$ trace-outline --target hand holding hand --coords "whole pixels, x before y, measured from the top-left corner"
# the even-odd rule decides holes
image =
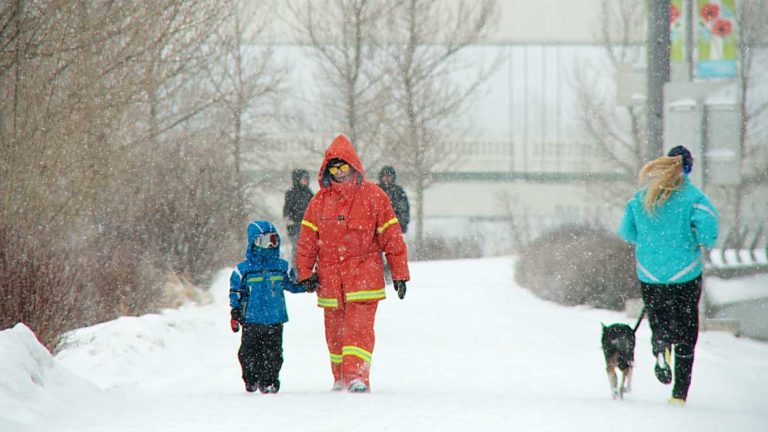
[[[394,280],[393,284],[398,296],[401,300],[404,299],[406,292],[406,281],[400,280]]]
[[[317,275],[313,272],[312,276],[300,282],[300,283],[308,293],[312,293],[316,291],[319,287],[319,283]]]

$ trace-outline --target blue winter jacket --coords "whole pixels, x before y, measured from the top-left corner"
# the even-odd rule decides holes
[[[286,260],[279,258],[280,239],[276,248],[260,248],[253,245],[254,239],[264,233],[277,233],[277,229],[268,221],[256,221],[249,224],[247,231],[248,241],[244,260],[237,265],[231,274],[229,298],[231,308],[242,308],[242,324],[274,324],[287,322],[288,318],[284,294],[284,289],[294,293],[305,292],[304,288],[296,282],[295,273]]]
[[[642,204],[646,194],[645,189],[639,191],[627,202],[625,213],[618,233],[626,242],[634,243],[636,248],[637,274],[640,281],[651,284],[670,284],[683,283],[694,279],[702,273],[703,263],[700,245],[710,248],[715,245],[718,233],[718,212],[704,193],[690,182],[686,175],[680,190],[674,192],[666,202],[656,208],[654,214],[647,213]]]

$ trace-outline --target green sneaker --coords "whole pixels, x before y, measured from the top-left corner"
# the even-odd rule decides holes
[[[673,397],[668,400],[668,404],[673,406],[677,406],[681,407],[685,405],[686,401],[683,399]]]

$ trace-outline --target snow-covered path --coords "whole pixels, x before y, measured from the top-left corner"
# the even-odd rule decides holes
[[[291,321],[286,325],[281,390],[277,395],[245,394],[236,357],[239,337],[228,330],[227,273],[222,273],[212,288],[218,302],[207,306],[191,306],[159,315],[122,319],[78,331],[72,345],[56,357],[57,362],[100,388],[56,386],[59,399],[30,424],[18,423],[0,403],[0,419],[11,417],[3,431],[42,431],[179,432],[251,430],[318,431],[374,430],[379,431],[504,431],[513,430],[560,431],[569,430],[610,431],[669,430],[688,431],[761,431],[768,422],[768,345],[722,333],[701,333],[689,402],[683,409],[666,405],[671,389],[658,383],[653,376],[647,323],[639,328],[634,389],[622,403],[610,399],[599,342],[601,322],[633,321],[619,313],[583,308],[568,308],[541,301],[513,284],[511,258],[493,259],[414,263],[407,299],[399,302],[390,286],[390,297],[380,305],[371,379],[374,392],[362,395],[330,392],[331,379],[322,328],[322,314],[311,294],[287,295]]]

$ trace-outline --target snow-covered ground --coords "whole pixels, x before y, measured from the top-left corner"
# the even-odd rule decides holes
[[[610,311],[564,307],[541,301],[513,283],[511,258],[412,263],[412,280],[404,302],[392,295],[380,305],[377,323],[377,344],[373,358],[371,394],[331,393],[331,378],[322,327],[322,314],[311,294],[287,295],[291,321],[286,325],[281,390],[276,396],[245,393],[236,357],[240,336],[228,330],[227,272],[222,272],[210,288],[218,301],[210,305],[190,306],[138,318],[124,318],[73,332],[69,346],[53,358],[37,344],[31,332],[21,325],[0,333],[0,432],[42,431],[181,432],[252,430],[271,431],[582,431],[764,431],[768,422],[768,344],[715,332],[701,333],[688,405],[681,409],[666,404],[671,389],[654,380],[647,323],[639,328],[634,389],[622,402],[610,398],[600,345],[600,323],[630,322],[634,319]]]

